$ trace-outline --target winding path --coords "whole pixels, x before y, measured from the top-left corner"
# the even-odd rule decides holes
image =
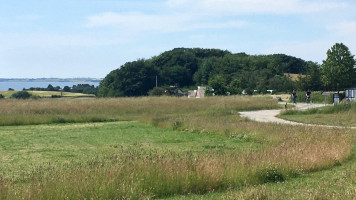
[[[334,126],[323,125],[309,124],[294,122],[286,120],[276,117],[279,113],[280,114],[281,110],[258,110],[260,111],[255,111],[239,112],[239,113],[241,117],[245,117],[252,120],[260,122],[272,123],[285,124],[293,125],[312,126],[316,126],[334,128],[349,128],[356,129],[356,127],[352,127]],[[321,107],[325,106],[325,104],[314,104],[298,103],[300,104],[296,104],[296,109],[301,110],[308,110],[306,109]]]

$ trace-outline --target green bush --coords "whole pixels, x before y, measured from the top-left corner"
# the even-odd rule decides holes
[[[155,88],[154,88],[148,92],[149,96],[160,96],[165,95],[165,93],[166,89],[162,87],[157,87]]]
[[[1,94],[0,95],[0,99],[6,98],[5,97],[5,96]]]
[[[275,167],[271,166],[267,168],[260,171],[259,170],[258,177],[260,182],[263,183],[267,183],[271,182],[272,183],[281,182],[285,181],[285,177],[284,176],[280,171],[280,170]]]
[[[20,92],[13,93],[11,96],[11,98],[22,99],[28,99],[32,96],[31,95],[29,92],[25,91],[18,91]]]
[[[311,94],[311,99],[312,103],[322,103],[327,102],[325,103],[329,104],[333,103],[332,94],[333,94],[331,91],[331,95],[326,97],[322,95],[323,91],[312,91]],[[306,101],[306,91],[298,91],[297,94],[297,102],[301,103],[305,103]],[[292,98],[290,98],[291,103],[292,102]],[[342,97],[341,95],[340,97]]]

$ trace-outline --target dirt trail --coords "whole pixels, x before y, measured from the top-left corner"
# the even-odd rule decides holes
[[[258,110],[260,111],[255,111],[239,112],[239,113],[241,117],[245,117],[252,120],[260,122],[272,123],[285,124],[294,125],[313,126],[317,126],[335,128],[345,128],[347,127],[337,126],[318,125],[312,124],[305,124],[286,120],[276,117],[281,111],[282,110]],[[314,104],[298,103],[300,104],[296,104],[296,108],[294,109],[302,110],[306,110],[311,108],[315,108],[325,106],[324,104]],[[351,127],[355,128],[356,130],[356,127]]]

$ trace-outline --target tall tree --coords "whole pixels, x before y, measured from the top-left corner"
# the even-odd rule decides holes
[[[323,61],[322,67],[321,68],[322,80],[327,89],[336,90],[338,91],[347,87],[350,87],[356,79],[355,65],[355,61],[354,57],[349,50],[347,46],[342,43],[337,43],[330,48],[327,52],[327,59]]]
[[[101,81],[98,92],[98,96],[103,97],[109,97],[132,96],[145,96],[149,90],[153,88],[155,84],[155,79],[157,72],[151,65],[151,63],[146,61],[140,58],[139,60],[132,62],[127,63],[120,68],[111,72]]]

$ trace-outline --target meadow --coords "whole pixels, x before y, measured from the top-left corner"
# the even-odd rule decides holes
[[[299,127],[259,123],[241,118],[237,111],[280,108],[277,102],[265,97],[214,97],[202,99],[191,99],[160,97],[98,99],[94,98],[38,99],[26,100],[0,99],[0,171],[0,199],[154,199],[161,198],[234,199],[239,198],[246,199],[267,198],[282,199],[294,197],[293,189],[301,188],[309,183],[308,177],[321,173],[327,173],[342,168],[355,163],[354,156],[355,131],[347,129],[333,129],[317,127]],[[320,197],[321,189],[316,189],[299,197],[312,198]],[[314,182],[322,182],[324,176],[320,175]],[[356,191],[350,190],[348,197],[355,196]],[[276,191],[286,193],[276,197]]]
[[[356,127],[356,103],[343,103],[338,105],[333,106],[329,106],[321,108],[317,108],[309,109],[305,111],[290,110],[280,113],[280,117],[287,120],[299,122],[310,124],[331,125],[336,126],[347,126],[345,127],[351,126]]]

